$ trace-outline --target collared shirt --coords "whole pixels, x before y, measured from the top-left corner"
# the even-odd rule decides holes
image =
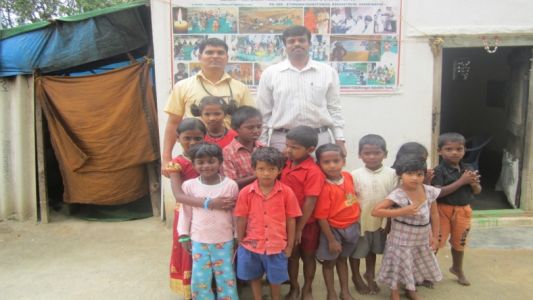
[[[330,127],[336,140],[344,140],[344,121],[342,116],[340,96],[340,85],[337,71],[327,64],[309,59],[307,64],[301,71],[296,68],[287,60],[268,67],[262,74],[258,88],[257,101],[258,107],[263,115],[263,140],[269,129],[290,129],[300,125],[305,125],[315,128]]]
[[[221,172],[224,175],[235,180],[253,175],[254,175],[254,170],[251,163],[251,156],[253,151],[251,151],[240,143],[236,138],[232,142],[223,149],[223,156],[224,160],[222,165]],[[256,141],[253,150],[263,146],[260,142]]]
[[[189,235],[193,241],[203,243],[220,243],[229,241],[234,238],[234,222],[232,213],[228,210],[210,210],[198,207],[192,207],[188,205],[181,205],[177,229],[180,235]],[[212,198],[221,197],[229,197],[235,199],[238,194],[238,186],[236,182],[226,176],[220,183],[213,185],[209,185],[202,183],[200,177],[184,181],[182,186],[183,192],[187,195],[200,198],[208,197]]]
[[[371,213],[375,206],[389,195],[398,185],[398,177],[394,169],[384,166],[376,170],[371,170],[365,167],[358,168],[351,173],[355,182],[355,191],[360,201],[361,211],[361,216],[360,223],[362,236],[367,231],[372,232],[382,228],[384,218],[371,216]]]
[[[285,249],[287,245],[287,233],[286,222],[287,218],[294,218],[302,215],[294,194],[290,188],[277,180],[272,190],[268,196],[264,196],[256,179],[256,181],[242,189],[239,195],[234,211],[234,215],[238,217],[247,217],[247,222],[246,231],[242,246],[255,253],[268,255],[279,253]]]
[[[320,194],[315,208],[314,215],[317,219],[326,219],[331,226],[335,228],[345,228],[355,223],[359,220],[360,212],[359,202],[355,194],[353,177],[347,172],[342,172],[342,182],[337,184],[327,180],[326,181]]]
[[[459,168],[455,168],[443,160],[442,160],[438,166],[434,170],[434,177],[432,180],[432,185],[439,187],[443,187],[451,184],[456,181],[461,177],[465,170],[474,170],[472,166],[469,165],[462,162],[459,163]],[[444,197],[436,199],[438,203],[442,203],[450,205],[460,206],[464,206],[470,204],[474,200],[474,196],[473,191],[471,186],[467,184],[462,186],[454,192]]]
[[[314,196],[318,197],[320,194],[325,181],[325,177],[319,167],[315,162],[312,157],[309,156],[306,160],[295,166],[293,166],[293,162],[288,160],[281,174],[281,181],[292,189],[296,197],[301,208],[303,208],[306,196]],[[316,218],[312,215],[308,219],[307,223],[316,222]]]
[[[212,82],[206,78],[204,74],[200,71],[196,75],[180,81],[175,84],[169,98],[165,108],[165,112],[186,118],[187,117],[193,117],[190,111],[191,104],[198,104],[202,98],[211,94],[217,96],[224,97],[224,101],[228,101],[231,94],[233,94],[233,99],[237,102],[239,106],[245,105],[252,106],[256,106],[248,88],[241,82],[232,78],[226,72],[218,82]],[[226,125],[229,129],[229,118],[226,118]]]

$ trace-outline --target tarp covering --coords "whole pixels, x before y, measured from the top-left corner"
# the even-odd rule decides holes
[[[34,69],[39,69],[42,73],[46,73],[61,70],[115,56],[146,46],[149,42],[149,37],[138,8],[133,8],[123,10],[86,19],[76,20],[78,22],[56,22],[49,26],[9,37],[0,41],[0,77],[11,76],[22,74],[32,74]]]
[[[44,76],[36,78],[36,96],[42,107],[47,119],[53,148],[61,170],[64,187],[63,201],[67,203],[77,203],[111,205],[128,203],[148,193],[148,184],[146,164],[159,158],[156,125],[156,114],[148,63],[143,62],[102,74],[76,77]]]

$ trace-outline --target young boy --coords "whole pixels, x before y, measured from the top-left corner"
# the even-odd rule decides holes
[[[352,280],[358,293],[363,294],[377,294],[380,290],[374,279],[375,277],[376,255],[383,254],[386,237],[386,233],[383,227],[383,218],[373,217],[371,213],[376,204],[380,202],[396,188],[398,179],[395,171],[389,167],[383,166],[383,161],[387,156],[386,142],[380,135],[370,134],[361,138],[359,142],[359,158],[363,161],[364,166],[353,171],[352,175],[356,184],[356,193],[360,201],[361,209],[361,237],[354,252],[350,258],[350,264],[352,271]],[[366,267],[366,271],[363,276],[366,280],[366,284],[359,272],[360,260],[365,257]]]
[[[312,284],[316,268],[316,262],[315,258],[320,232],[320,228],[316,220],[312,215],[314,210],[315,204],[324,184],[325,179],[322,172],[311,156],[315,149],[318,142],[318,132],[313,128],[306,126],[298,126],[288,131],[286,137],[286,152],[288,160],[286,165],[281,174],[281,181],[290,187],[295,194],[303,214],[296,222],[295,245],[293,253],[289,260],[289,268],[290,290],[285,299],[298,299],[300,292],[298,281],[299,261],[301,257],[303,261],[304,283],[301,299],[312,299]]]
[[[237,218],[237,240],[240,246],[237,251],[237,277],[242,280],[250,280],[254,299],[262,300],[261,287],[261,279],[265,272],[271,287],[271,299],[277,300],[281,298],[281,284],[288,279],[287,260],[293,249],[295,233],[295,218],[302,215],[295,196],[290,188],[277,180],[283,166],[284,160],[282,153],[277,149],[269,147],[264,147],[256,150],[252,155],[252,165],[257,179],[251,184],[241,190],[233,213]]]
[[[360,207],[355,194],[353,177],[342,169],[345,164],[345,158],[342,150],[337,144],[326,144],[319,147],[316,151],[317,162],[327,178],[317,202],[314,215],[317,219],[322,231],[317,252],[317,259],[322,262],[322,270],[327,292],[327,300],[335,299],[354,300],[349,291],[347,258],[352,254],[356,247],[360,234],[360,227],[359,223]],[[341,290],[338,297],[336,293],[334,281],[334,270],[336,266]]]
[[[237,132],[238,136],[229,144],[223,150],[224,161],[221,170],[222,174],[236,181],[240,189],[254,181],[256,179],[251,162],[251,156],[255,149],[263,145],[257,141],[261,134],[262,126],[262,116],[260,111],[255,108],[248,106],[241,106],[232,114],[231,127]]]
[[[440,163],[434,170],[434,177],[432,181],[432,185],[442,188],[437,200],[440,222],[439,247],[443,248],[447,240],[450,235],[449,241],[451,246],[452,262],[452,266],[448,271],[457,276],[459,284],[466,286],[471,285],[465,276],[463,270],[463,261],[467,235],[470,229],[472,209],[470,205],[475,194],[481,193],[480,176],[477,170],[462,162],[465,152],[465,139],[461,134],[455,133],[445,133],[440,135],[438,142],[438,152],[442,159]]]

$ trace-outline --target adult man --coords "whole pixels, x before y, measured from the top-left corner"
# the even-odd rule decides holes
[[[193,76],[176,83],[170,96],[165,110],[168,114],[168,118],[165,130],[164,137],[162,159],[162,174],[168,177],[168,173],[165,168],[172,157],[172,150],[176,141],[176,130],[183,117],[192,117],[190,110],[190,106],[194,103],[198,103],[204,97],[209,95],[223,97],[227,102],[231,99],[235,100],[240,106],[243,105],[256,106],[247,87],[242,83],[231,78],[225,71],[225,67],[228,61],[228,46],[223,40],[216,38],[209,38],[201,42],[199,46],[199,60],[201,64],[201,71]],[[226,119],[226,124],[229,125],[229,119]]]
[[[289,59],[269,67],[263,72],[259,83],[257,99],[258,107],[263,115],[263,129],[262,142],[281,150],[285,148],[285,134],[290,129],[302,125],[310,126],[316,130],[319,136],[318,146],[330,142],[338,144],[346,153],[343,134],[344,123],[341,110],[339,91],[339,80],[338,73],[330,66],[324,63],[313,61],[309,56],[310,40],[311,34],[304,26],[292,26],[283,31],[282,38]]]

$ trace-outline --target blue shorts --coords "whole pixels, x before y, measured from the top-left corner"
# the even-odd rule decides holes
[[[283,252],[276,254],[267,255],[265,254],[259,254],[252,252],[241,246],[239,246],[237,252],[237,277],[242,280],[252,280],[260,278],[266,273],[269,282],[275,285],[280,284],[288,280],[288,259]]]

